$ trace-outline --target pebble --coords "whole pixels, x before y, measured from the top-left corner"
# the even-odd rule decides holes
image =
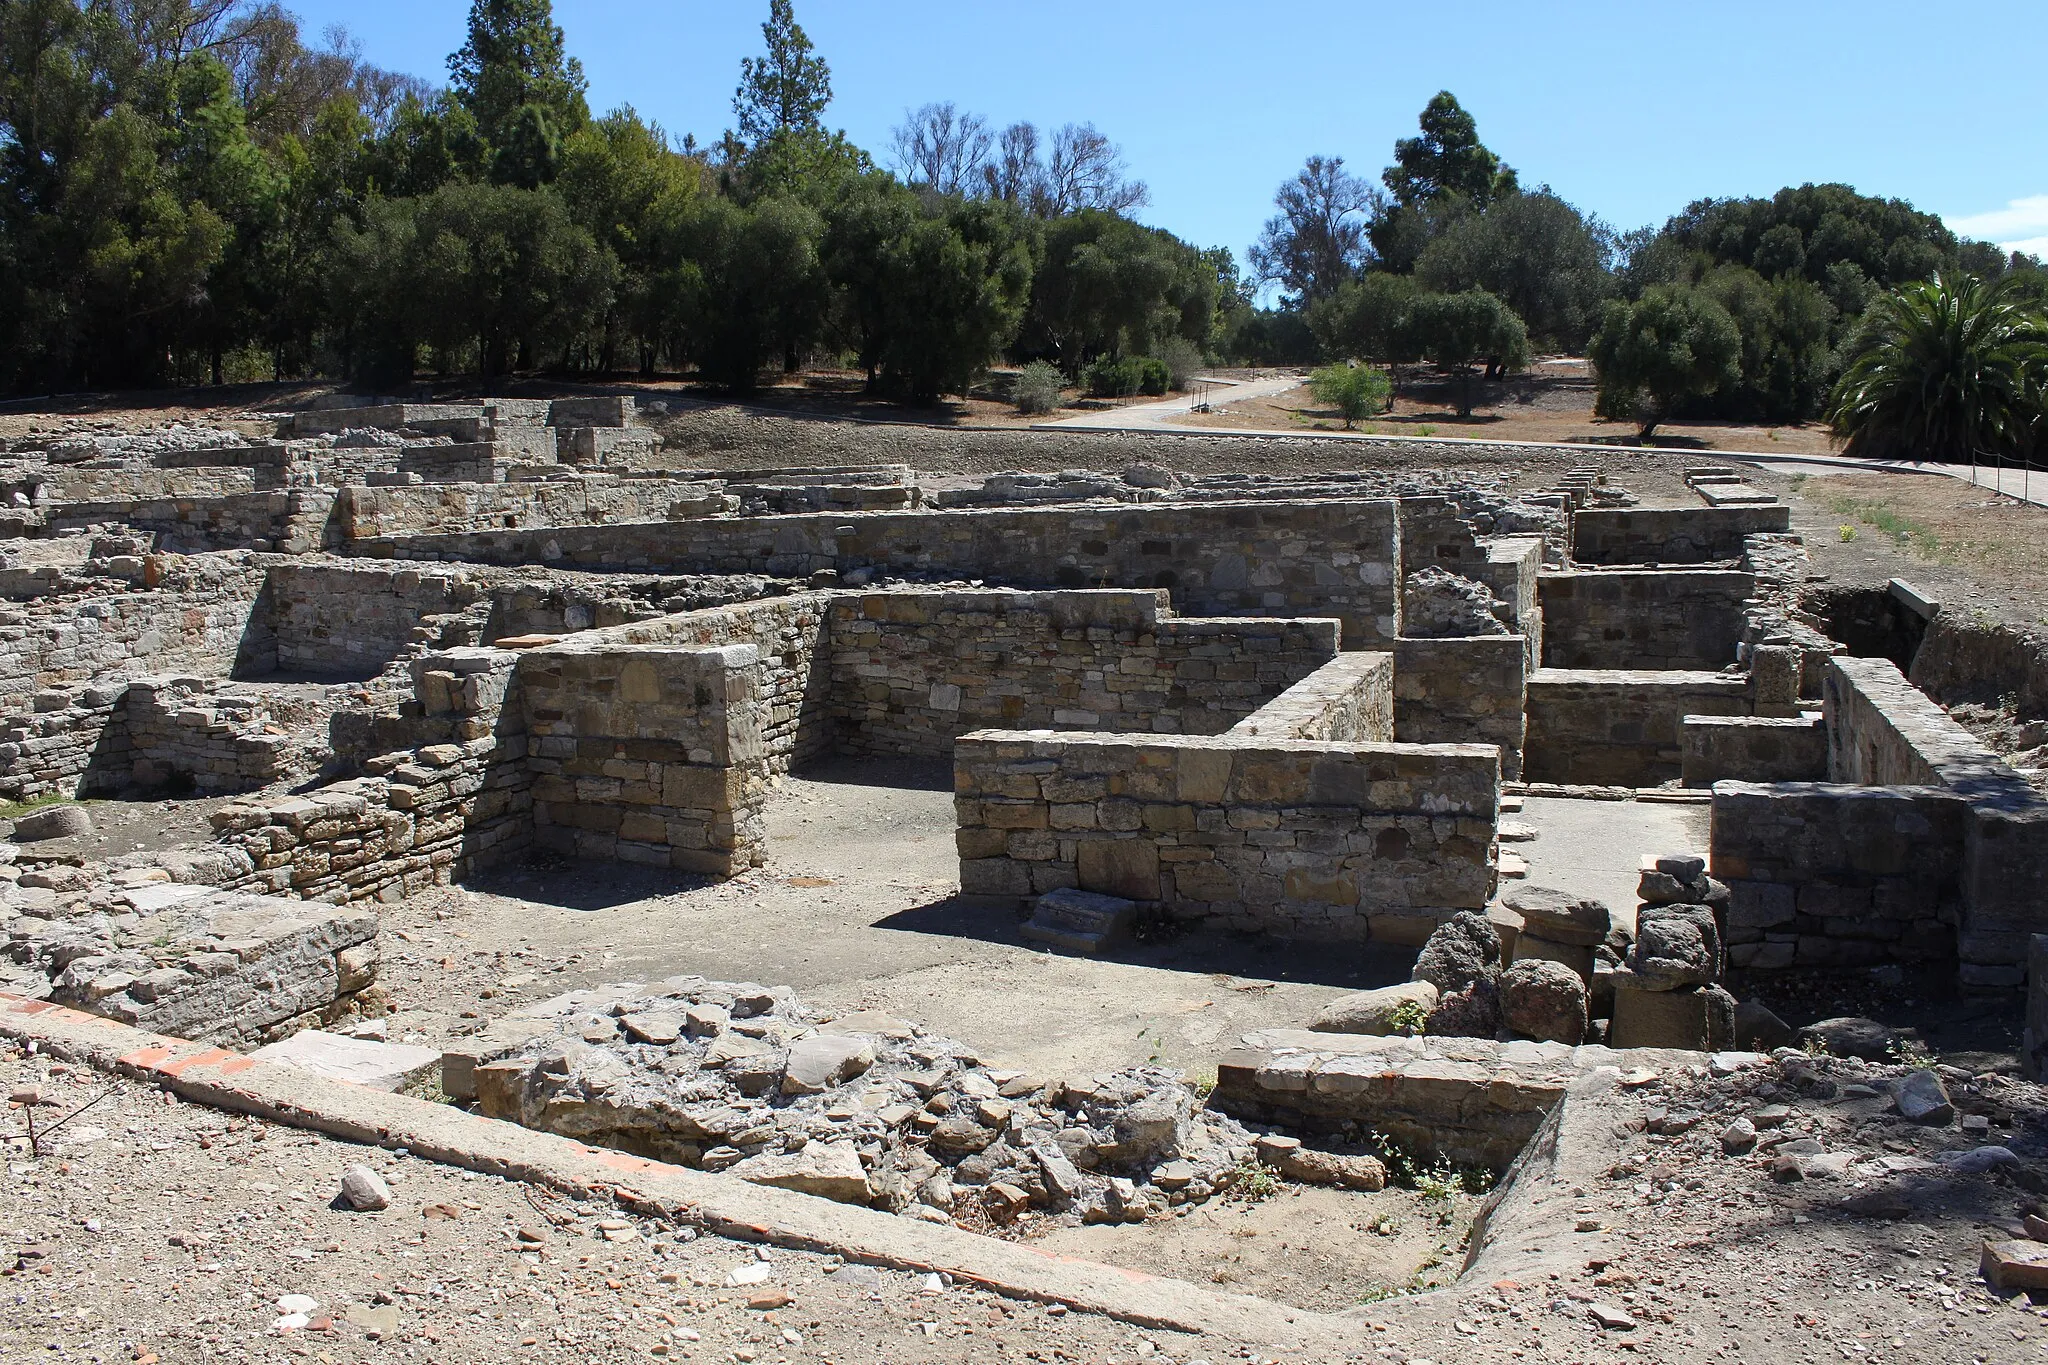
[[[357,1212],[373,1212],[387,1209],[391,1202],[391,1193],[387,1184],[375,1171],[366,1165],[358,1164],[348,1168],[342,1178],[340,1192],[342,1201]]]
[[[1758,1130],[1753,1120],[1747,1117],[1738,1117],[1721,1132],[1719,1140],[1724,1153],[1731,1155],[1745,1154],[1755,1148],[1758,1140]]]
[[[754,1261],[736,1268],[727,1275],[727,1283],[735,1288],[762,1283],[768,1279],[772,1273],[772,1266],[766,1262]]]

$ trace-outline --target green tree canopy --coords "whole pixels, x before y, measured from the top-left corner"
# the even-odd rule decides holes
[[[1446,294],[1481,288],[1497,296],[1526,323],[1531,333],[1548,345],[1574,351],[1584,345],[1599,324],[1602,304],[1615,290],[1608,262],[1611,248],[1608,230],[1544,188],[1499,198],[1483,211],[1458,214],[1422,249],[1413,267],[1417,281],[1427,290]]]
[[[761,25],[767,50],[763,56],[742,59],[740,84],[733,97],[739,136],[750,144],[758,144],[775,135],[816,132],[822,129],[822,114],[832,98],[829,68],[825,60],[814,53],[812,44],[794,17],[791,0],[770,0],[770,17]]]
[[[1381,176],[1397,205],[1410,209],[1451,196],[1461,197],[1482,210],[1496,199],[1517,191],[1516,173],[1480,142],[1474,118],[1447,89],[1434,96],[1419,116],[1420,136],[1396,140],[1393,163]]]
[[[1601,327],[1589,347],[1599,383],[1596,407],[1604,416],[1635,419],[1642,438],[1648,439],[1675,407],[1688,399],[1712,394],[1741,381],[1741,333],[1725,309],[1706,292],[1686,285],[1655,285],[1633,303],[1614,299],[1607,304]]]
[[[585,96],[587,85],[580,62],[566,54],[563,30],[553,22],[551,0],[472,0],[465,45],[448,60],[455,100],[471,115],[483,139],[498,152],[493,174],[502,182],[530,186],[552,180],[561,140],[581,128],[590,116]]]

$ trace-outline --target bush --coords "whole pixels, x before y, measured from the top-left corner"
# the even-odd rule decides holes
[[[1310,377],[1310,388],[1317,400],[1335,407],[1344,418],[1344,425],[1349,430],[1358,419],[1386,410],[1391,392],[1391,384],[1386,372],[1365,366],[1336,365],[1315,370]]]
[[[1096,397],[1127,397],[1138,393],[1144,378],[1143,368],[1137,359],[1117,359],[1105,356],[1088,367],[1084,376],[1090,395]]]
[[[1169,368],[1164,361],[1151,357],[1141,357],[1136,360],[1140,368],[1139,392],[1146,395],[1163,396],[1172,384]]]
[[[1024,367],[1012,383],[1010,397],[1018,412],[1028,415],[1048,413],[1057,409],[1060,403],[1064,380],[1056,367],[1044,361],[1033,361]]]
[[[1172,335],[1165,338],[1156,349],[1158,359],[1164,364],[1168,372],[1170,389],[1183,392],[1192,378],[1206,366],[1205,357],[1196,345],[1180,335]]]

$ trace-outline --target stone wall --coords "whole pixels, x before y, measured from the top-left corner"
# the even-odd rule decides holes
[[[1351,652],[1336,657],[1237,724],[1227,733],[1242,738],[1262,737],[1345,742],[1386,742],[1394,739],[1393,656],[1381,653]]]
[[[1681,719],[1682,781],[1685,787],[1704,788],[1723,780],[1763,783],[1824,781],[1827,777],[1827,731],[1819,713],[1791,717],[1749,717],[1734,715],[1690,715]]]
[[[349,487],[342,489],[335,517],[335,543],[404,535],[456,533],[523,527],[575,526],[590,523],[635,522],[710,515],[726,510],[729,502],[716,484],[666,480],[564,478],[545,481],[438,483],[405,486]]]
[[[49,507],[47,523],[51,532],[113,524],[154,532],[160,539],[160,549],[182,553],[240,549],[298,554],[321,548],[336,495],[332,490],[294,489],[210,496],[149,497],[57,504]]]
[[[954,747],[962,894],[1018,904],[1054,888],[1071,886],[1151,903],[1175,918],[1310,939],[1416,942],[1457,909],[1483,907],[1494,887],[1493,841],[1498,809],[1498,755],[1491,747],[1337,743],[1220,736],[1051,735],[991,730],[962,735]]]
[[[1529,676],[1527,687],[1527,725],[1523,765],[1524,777],[1531,782],[1646,787],[1682,777],[1681,721],[1688,715],[1746,715],[1750,709],[1748,682],[1741,676],[1682,671],[1578,670],[1544,668]]]
[[[408,649],[424,619],[488,609],[487,586],[476,576],[458,570],[426,571],[403,567],[322,562],[305,564],[282,562],[270,567],[263,611],[268,615],[275,643],[270,665],[285,672],[370,678]]]
[[[51,796],[76,797],[108,793],[125,784],[132,760],[119,706],[127,685],[124,679],[111,682],[38,691],[32,709],[0,718],[0,799],[19,802]]]
[[[1539,584],[1544,633],[1541,657],[1546,668],[1714,670],[1734,663],[1745,629],[1745,601],[1755,594],[1754,574],[1723,570],[1678,570],[1660,571],[1588,570],[1544,573]]]
[[[198,795],[209,796],[258,790],[305,768],[302,746],[283,726],[273,723],[269,706],[258,696],[222,696],[210,680],[189,677],[145,677],[132,680],[123,696],[119,723],[125,729],[129,768],[126,779],[147,790],[185,782]],[[326,735],[308,736],[317,747],[324,746]]]
[[[1727,921],[1730,966],[1759,971],[1802,967],[1860,967],[1895,961],[1913,963],[1954,959],[1962,910],[1962,872],[1968,815],[1966,803],[1951,793],[1929,787],[1880,788],[1822,783],[1755,784],[1723,780],[1713,788],[1710,845],[1711,872],[1732,888]]]
[[[1661,508],[1580,509],[1572,515],[1570,529],[1572,560],[1587,565],[1638,564],[1700,564],[1742,558],[1748,535],[1790,531],[1789,505]]]
[[[531,749],[534,840],[538,844],[574,856],[645,864],[729,876],[762,862],[765,833],[759,812],[770,777],[763,737],[763,710],[757,684],[762,652],[753,643],[712,646],[641,645],[581,638],[525,653],[519,668],[520,693]]]
[[[840,747],[854,753],[947,756],[958,733],[988,727],[1211,734],[1223,732],[1338,654],[1337,621],[1171,617],[1164,589],[1145,592],[1087,590],[1021,593],[998,590],[898,591],[834,597],[830,610],[831,682]]]
[[[1387,499],[1329,500],[1310,503],[1223,503],[943,512],[881,512],[724,519],[384,538],[354,542],[350,553],[383,557],[606,570],[749,572],[796,578],[829,569],[845,574],[863,568],[920,578],[974,578],[1025,588],[1169,587],[1176,609],[1186,615],[1320,616],[1343,620],[1345,649],[1373,648],[1398,634],[1397,566],[1401,560],[1396,502]]]
[[[1527,640],[1519,635],[1432,639],[1400,639],[1394,642],[1394,739],[1407,743],[1491,744],[1500,748],[1503,778],[1518,779],[1523,771],[1527,696]]]

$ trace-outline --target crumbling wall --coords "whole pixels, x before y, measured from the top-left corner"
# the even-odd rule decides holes
[[[267,605],[275,640],[274,665],[280,671],[358,677],[372,676],[407,649],[424,619],[472,610],[483,600],[487,587],[475,576],[456,570],[439,571],[330,562],[302,563],[281,562],[269,569]]]
[[[1218,503],[943,512],[853,513],[517,530],[358,541],[350,552],[383,557],[499,564],[541,563],[579,569],[758,573],[799,578],[823,570],[879,570],[916,578],[978,578],[1025,588],[1167,587],[1177,610],[1189,616],[1322,616],[1342,619],[1344,648],[1372,648],[1398,634],[1398,504],[1388,499],[1332,500],[1314,503]]]
[[[1499,759],[1494,749],[1467,745],[1344,744],[1227,736],[1162,739],[1133,735],[1037,734],[991,730],[962,735],[954,748],[962,893],[1017,903],[1063,886],[1155,903],[1172,917],[1303,938],[1413,942],[1457,909],[1483,907],[1495,884],[1492,845],[1498,808]]]
[[[1817,713],[1792,717],[1692,715],[1681,718],[1682,780],[1685,787],[1704,788],[1723,780],[1764,783],[1824,781],[1827,777],[1827,740],[1825,724]]]
[[[1734,663],[1745,629],[1745,601],[1755,594],[1755,574],[1730,570],[1569,570],[1542,574],[1539,584],[1544,633],[1541,658],[1547,669],[1711,670]]]
[[[732,503],[717,484],[663,479],[566,478],[515,482],[439,482],[397,486],[348,487],[341,490],[335,519],[336,543],[393,536],[460,533],[509,528],[575,526],[590,523],[638,522],[712,515],[728,510]]]
[[[117,524],[158,534],[162,549],[188,554],[239,549],[296,554],[320,549],[336,496],[331,489],[284,489],[211,496],[187,495],[54,504],[48,509],[47,524],[50,532]]]
[[[831,685],[840,746],[850,752],[946,756],[957,733],[989,727],[1220,734],[1338,653],[1338,622],[1327,620],[1173,619],[1165,590],[1017,592],[994,590],[901,591],[835,596],[830,611]]]

